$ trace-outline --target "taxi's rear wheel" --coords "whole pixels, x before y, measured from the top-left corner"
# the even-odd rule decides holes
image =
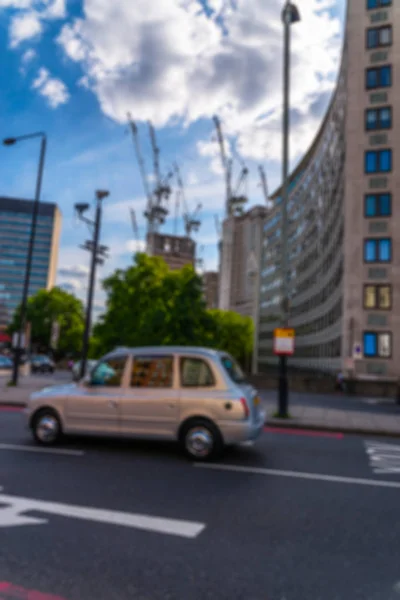
[[[203,419],[192,419],[183,425],[180,436],[181,445],[187,457],[196,461],[206,461],[216,457],[222,452],[223,446],[223,442],[222,437],[217,427],[210,421]]]
[[[50,409],[42,409],[34,416],[32,424],[32,430],[35,441],[40,444],[49,446],[55,444],[60,440],[62,432],[60,420],[56,412]]]

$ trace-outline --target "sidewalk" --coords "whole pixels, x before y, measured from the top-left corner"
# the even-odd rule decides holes
[[[362,411],[337,409],[293,404],[290,408],[291,419],[279,419],[272,417],[276,412],[275,392],[270,392],[262,401],[263,407],[267,413],[266,424],[271,427],[298,429],[308,429],[359,434],[400,437],[400,406],[398,414],[389,415]],[[7,387],[8,377],[0,377],[0,405],[24,406],[32,392],[55,384],[49,376],[21,377],[17,388]]]
[[[42,377],[38,376],[33,377],[27,376],[20,377],[19,382],[17,387],[8,387],[7,384],[10,379],[10,376],[0,376],[0,405],[6,405],[25,406],[26,403],[30,394],[47,386],[54,384],[51,379],[47,376]]]
[[[276,403],[273,407],[270,403],[266,403],[267,411],[267,425],[273,427],[297,429],[311,429],[327,431],[380,436],[387,436],[400,437],[400,410],[398,415],[379,414],[356,411],[339,410],[305,406],[294,406],[290,408],[290,419],[281,419],[272,417],[276,412]]]

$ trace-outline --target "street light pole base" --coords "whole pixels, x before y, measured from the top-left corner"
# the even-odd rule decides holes
[[[278,418],[288,418],[288,388],[287,365],[287,358],[284,354],[279,357],[279,376],[278,399]]]

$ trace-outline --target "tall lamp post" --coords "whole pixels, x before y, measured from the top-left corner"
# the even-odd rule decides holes
[[[289,303],[289,281],[288,248],[288,217],[287,210],[289,183],[288,179],[289,163],[289,116],[290,106],[289,102],[290,90],[290,57],[291,25],[300,21],[300,14],[297,7],[291,1],[287,0],[282,12],[282,19],[284,27],[284,50],[283,73],[283,139],[282,162],[282,235],[281,250],[282,272],[282,323],[283,327],[288,327]],[[279,385],[278,412],[279,417],[284,418],[288,416],[288,388],[287,357],[284,355],[280,355],[279,360],[280,364]]]
[[[17,385],[18,381],[21,352],[21,345],[24,329],[25,331],[27,305],[30,279],[37,222],[38,215],[45,157],[47,141],[46,134],[42,132],[41,132],[3,139],[3,145],[10,146],[22,141],[33,138],[41,138],[41,142],[39,162],[36,185],[35,197],[33,207],[30,235],[22,296],[20,318],[20,324],[18,332],[14,358],[12,378],[12,384]]]
[[[93,232],[93,240],[87,240],[81,248],[91,252],[91,261],[85,323],[80,370],[80,378],[83,378],[86,372],[87,356],[88,355],[92,308],[95,284],[96,264],[103,264],[104,260],[107,256],[108,247],[99,244],[102,210],[102,200],[109,196],[109,192],[104,190],[96,190],[96,212],[94,222],[83,215],[89,208],[89,204],[85,203],[75,205],[79,219],[86,223]]]

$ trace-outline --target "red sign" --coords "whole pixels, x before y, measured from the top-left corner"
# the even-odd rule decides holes
[[[8,582],[0,582],[0,600],[65,600],[59,596],[39,592],[39,591],[25,589],[21,587],[14,585]]]

